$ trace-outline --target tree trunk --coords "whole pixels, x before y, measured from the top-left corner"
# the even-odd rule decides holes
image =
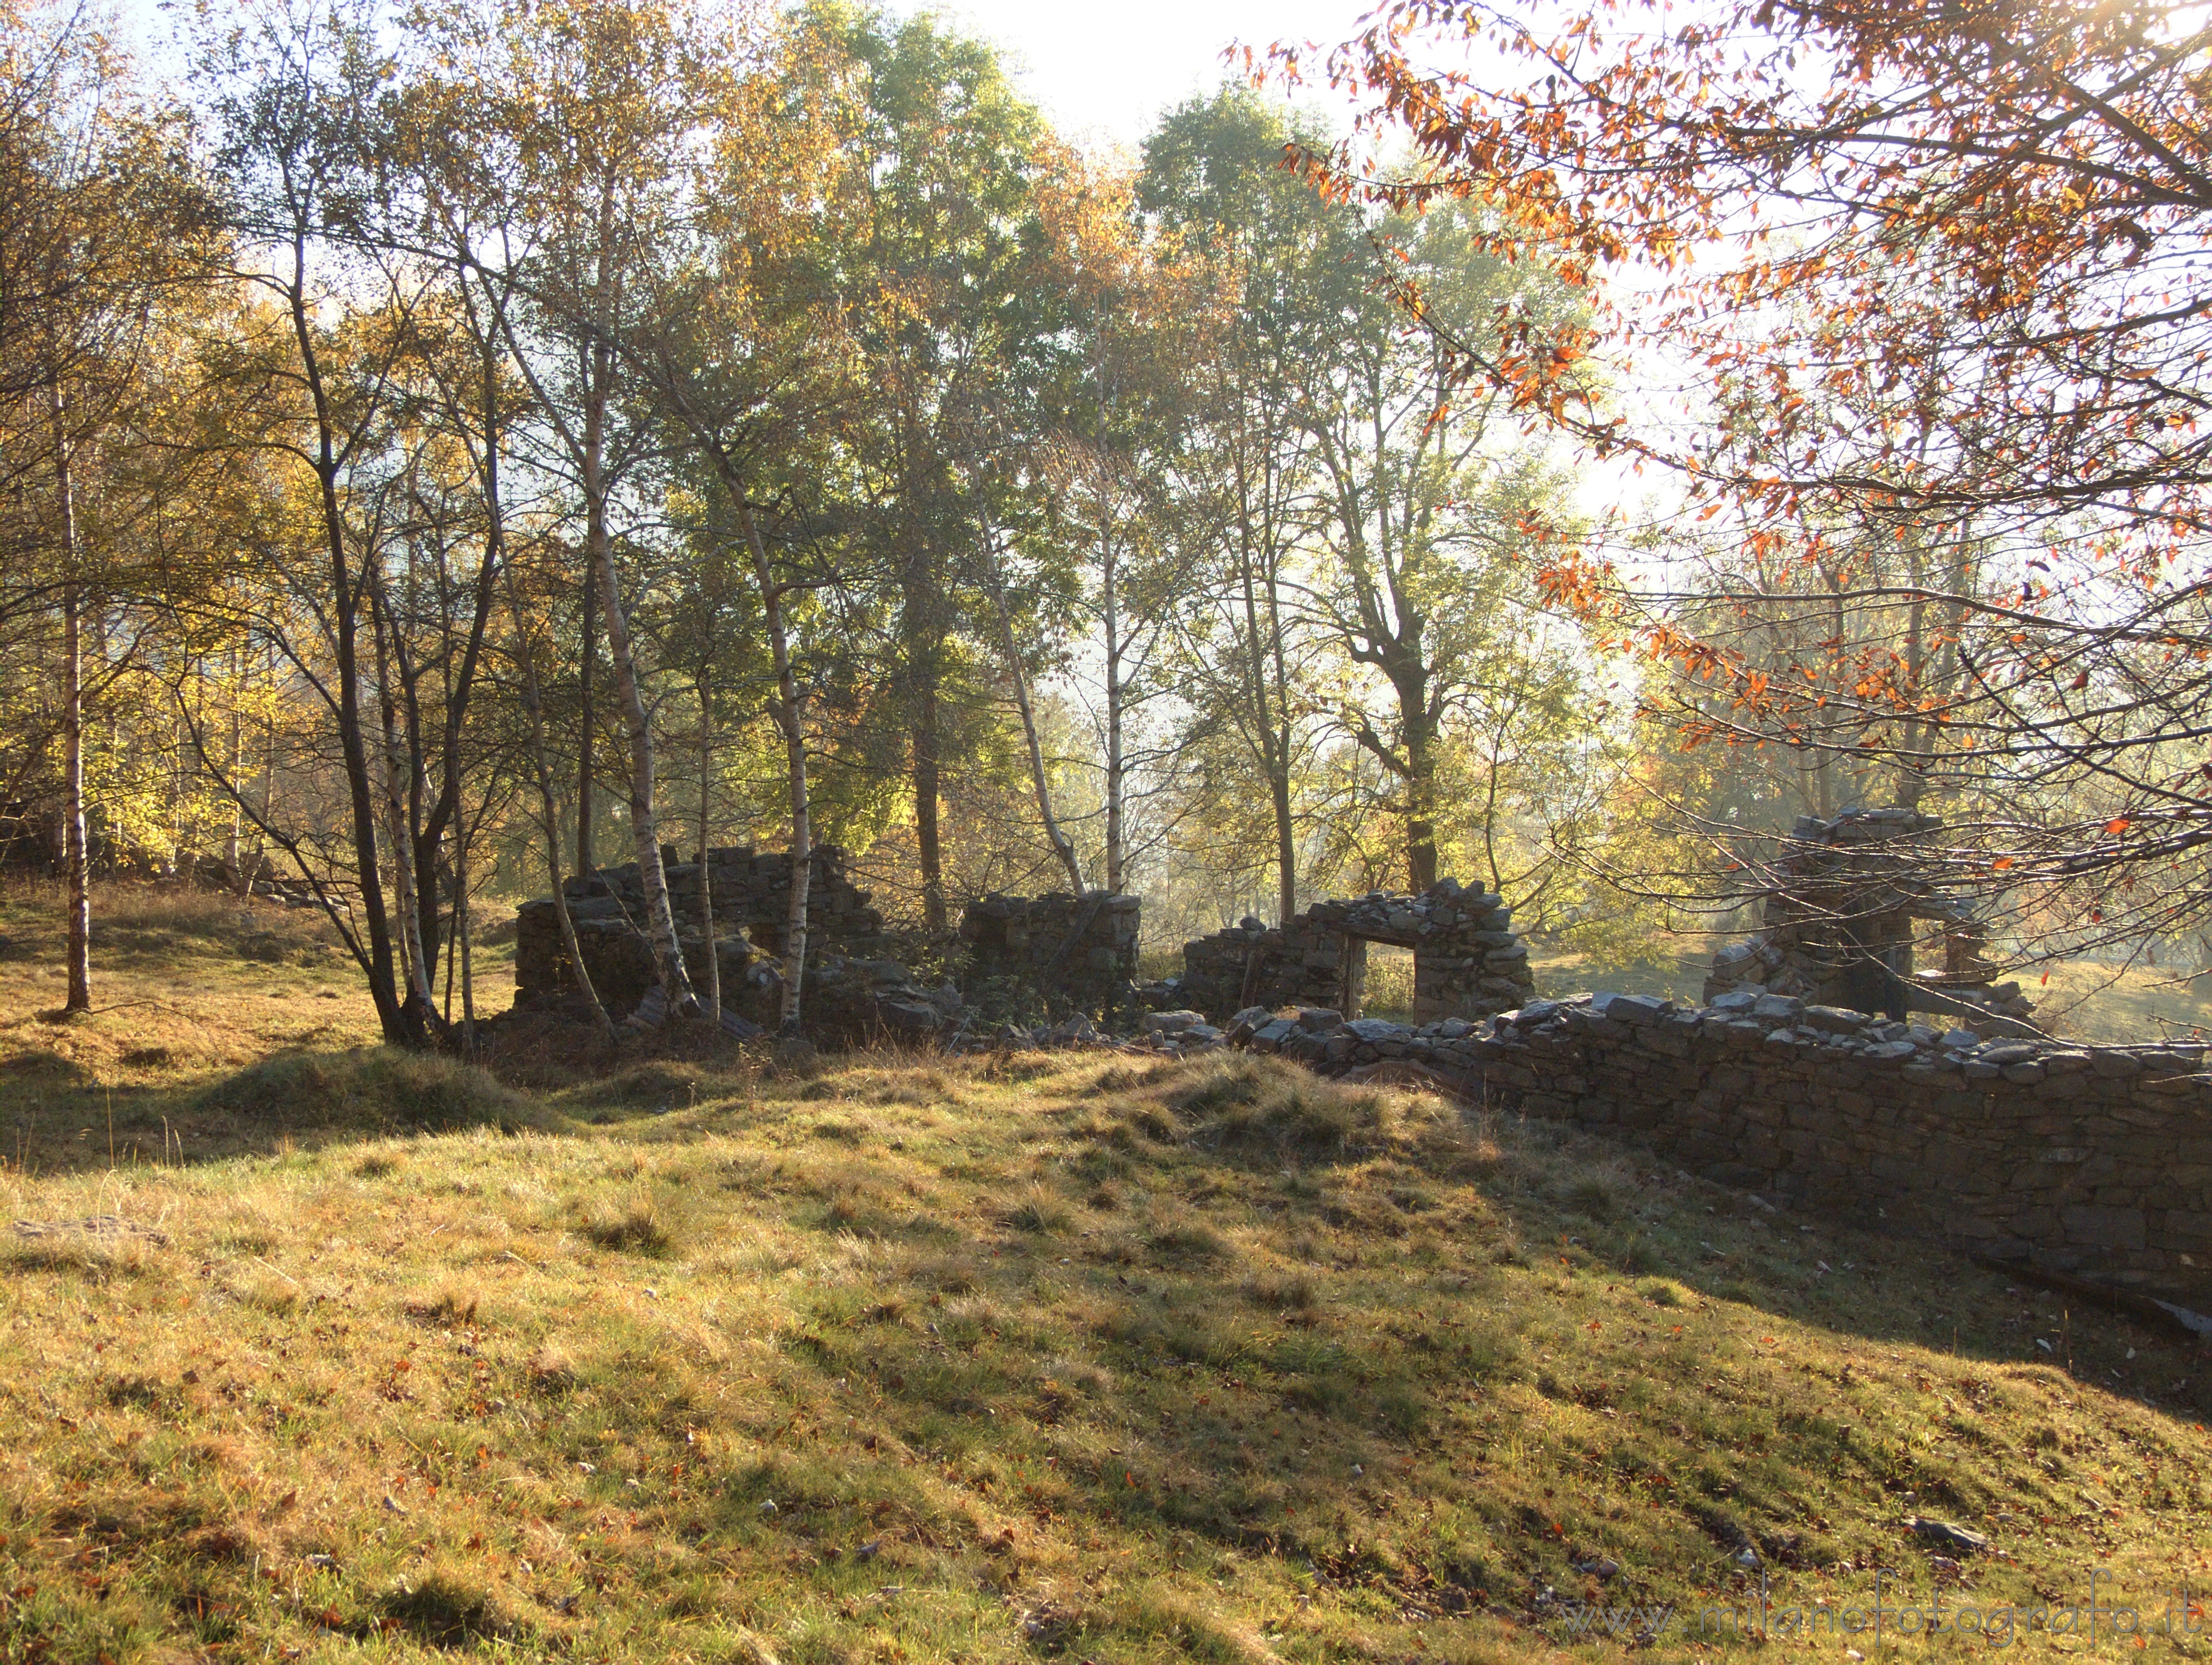
[[[1106,773],[1105,886],[1110,893],[1125,894],[1123,717],[1121,688],[1117,680],[1118,669],[1109,662],[1107,693],[1108,722]]]
[[[1279,920],[1287,921],[1297,914],[1295,839],[1288,771],[1278,770],[1271,776],[1270,785],[1276,832]]]
[[[1267,779],[1275,826],[1279,921],[1287,921],[1297,914],[1295,831],[1291,817],[1289,772],[1291,722],[1287,703],[1286,669],[1281,651],[1279,612],[1275,604],[1272,571],[1265,582],[1268,592],[1263,609],[1260,595],[1262,581],[1255,572],[1255,546],[1265,541],[1265,530],[1255,528],[1252,489],[1242,445],[1237,450],[1237,573],[1244,619],[1243,658],[1253,731],[1258,741],[1261,765]],[[1268,682],[1272,667],[1281,699],[1271,699]],[[1273,723],[1279,708],[1283,720],[1279,737]]]
[[[593,672],[596,647],[598,566],[595,554],[605,537],[604,508],[594,502],[587,510],[587,557],[583,586],[579,675],[580,712],[577,799],[576,870],[586,875],[596,871],[592,851],[593,750],[596,717],[593,698]]]
[[[544,839],[551,897],[562,940],[580,990],[587,1002],[603,1036],[611,1041],[613,1025],[597,992],[581,954],[566,894],[562,870],[561,821],[553,773],[549,759],[544,711],[532,642],[508,568],[503,576],[523,673],[524,704],[530,720],[530,760],[539,797],[539,826]]]
[[[646,925],[659,967],[670,1017],[696,1015],[698,1005],[680,949],[660,850],[654,808],[654,767],[650,720],[637,679],[632,639],[622,609],[611,543],[602,536],[595,557],[617,695],[630,740],[629,811],[647,917]]]
[[[1419,894],[1437,883],[1438,860],[1436,839],[1436,738],[1426,706],[1426,677],[1417,674],[1400,691],[1400,718],[1405,746],[1406,829],[1409,889]]]
[[[749,504],[732,488],[754,565],[778,680],[775,713],[786,748],[792,822],[789,897],[785,936],[780,1034],[790,1038],[799,1036],[811,878],[811,832],[803,705],[791,657],[782,606],[782,590],[774,579],[769,560]]]
[[[265,708],[264,724],[261,827],[274,826],[274,787],[277,744],[275,711],[272,705]],[[268,858],[267,839],[257,832],[254,853],[257,869],[262,861]],[[272,645],[267,679],[272,688],[276,682],[275,651]]]
[[[240,653],[234,647],[230,653],[231,674],[229,731],[229,775],[234,781],[242,778],[244,767],[243,751],[243,724],[238,705],[242,680]],[[233,891],[241,896],[246,893],[248,882],[241,863],[241,845],[245,815],[242,802],[234,796],[224,848],[224,862]]]
[[[934,664],[925,671],[920,693],[921,706],[914,735],[914,792],[917,848],[925,929],[941,933],[948,925],[948,906],[943,878],[939,811],[941,787],[939,720]]]
[[[417,1003],[424,1017],[434,1017],[436,1008],[433,967],[427,962],[415,885],[413,823],[406,790],[407,760],[401,736],[386,634],[396,627],[380,590],[372,592],[383,739],[386,832],[392,853],[395,914],[400,925],[400,960],[410,1003]]]
[[[654,772],[650,721],[637,680],[633,644],[621,603],[605,510],[607,489],[603,472],[605,400],[596,397],[588,408],[581,462],[587,521],[588,565],[596,579],[615,681],[617,699],[630,738],[629,804],[632,832],[644,895],[647,931],[658,962],[670,1017],[696,1015],[698,1007],[678,940],[653,808]],[[607,350],[594,347],[593,387],[604,389],[611,373]],[[587,834],[590,809],[588,784],[585,782],[579,826]]]
[[[406,697],[398,755],[405,784],[402,825],[411,840],[398,858],[412,866],[413,949],[421,968],[417,981],[426,992],[434,985],[441,953],[448,957],[448,984],[445,1006],[451,1009],[450,943],[444,941],[444,928],[452,923],[440,911],[441,875],[439,860],[442,847],[444,821],[457,804],[451,798],[430,804],[425,761],[427,753],[419,703],[420,689],[409,667],[395,621],[393,651]],[[459,744],[459,724],[447,723],[446,751],[452,756]],[[454,712],[450,698],[446,705],[449,716]]]
[[[602,598],[598,595],[603,553],[611,572],[611,540],[606,518],[606,490],[603,472],[606,415],[605,391],[611,374],[611,356],[604,345],[592,349],[589,386],[592,391],[586,404],[581,460],[586,515],[586,560],[584,586],[580,680],[581,730],[579,744],[578,872],[587,875],[595,870],[592,848],[593,796],[592,756],[595,742],[595,713],[592,697],[595,634]],[[605,238],[607,203],[603,196],[601,233]]]
[[[1121,668],[1127,648],[1120,631],[1117,571],[1109,540],[1102,532],[1102,594],[1104,641],[1106,717],[1104,886],[1109,893],[1125,894],[1124,806],[1124,689]]]
[[[453,935],[448,933],[445,958],[445,978],[441,1022],[449,1033],[453,1026],[453,1008],[459,952],[458,943]],[[452,923],[458,924],[459,915],[456,911]]]
[[[64,619],[64,756],[63,863],[66,885],[67,949],[65,1012],[83,1012],[90,1008],[88,828],[84,798],[82,597],[77,581],[77,555],[70,451],[58,382],[49,384],[60,521],[58,530],[64,577],[62,602]]]
[[[463,1055],[473,1058],[476,1053],[476,1036],[472,986],[471,915],[465,829],[460,818],[457,817],[454,857],[455,912],[452,935],[459,953],[463,1020]]]
[[[1014,633],[996,551],[987,541],[979,551],[993,596],[1024,737],[1041,819],[1050,845],[1067,873],[1075,895],[1081,896],[1086,889],[1073,840],[1060,828],[1053,808],[1051,792],[1027,678]]]
[[[1417,893],[1431,889],[1437,883],[1438,862],[1433,812],[1425,802],[1422,808],[1409,807],[1407,826],[1409,889]],[[1409,801],[1416,794],[1428,794],[1433,781],[1417,773],[1408,782]]]
[[[1287,667],[1279,600],[1275,591],[1274,574],[1272,566],[1268,577],[1267,602],[1269,639],[1275,681],[1273,706],[1279,724],[1274,736],[1274,768],[1272,783],[1277,830],[1280,917],[1286,921],[1297,912],[1297,860],[1291,774],[1294,736],[1288,690]]]
[[[703,663],[698,675],[698,696],[700,704],[698,889],[699,906],[705,949],[705,1004],[708,1021],[719,1026],[723,1011],[709,859],[712,788],[713,732],[711,672]]]
[[[358,636],[360,599],[346,550],[346,520],[337,487],[341,468],[334,421],[308,312],[305,283],[306,237],[303,231],[295,236],[289,300],[293,334],[313,408],[317,439],[313,463],[319,483],[319,506],[331,584],[331,616],[340,743],[349,797],[357,880],[368,937],[368,981],[385,1040],[417,1049],[427,1040],[422,1022],[404,1006],[398,990],[378,854],[376,797],[362,722]]]

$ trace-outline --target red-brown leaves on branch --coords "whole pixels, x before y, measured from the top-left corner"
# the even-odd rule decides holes
[[[1962,0],[1938,8],[1898,0],[1724,5],[1666,34],[1644,4],[1610,0],[1556,26],[1537,8],[1401,0],[1328,58],[1328,74],[1370,98],[1369,122],[1410,139],[1419,166],[1386,179],[1355,169],[1351,148],[1303,162],[1333,189],[1401,206],[1448,195],[1478,195],[1499,210],[1500,237],[1538,240],[1578,282],[1631,259],[1672,278],[1604,315],[1616,348],[1666,348],[1731,372],[1802,361],[1808,379],[1768,415],[1705,453],[1628,438],[1553,396],[1582,378],[1572,356],[1465,364],[1512,390],[1516,401],[1610,445],[1632,444],[1773,506],[1827,491],[1872,506],[1959,518],[1991,506],[2027,518],[2092,507],[2198,524],[2197,497],[2212,464],[2194,420],[2206,397],[2200,361],[2212,348],[2212,271],[2191,262],[2212,214],[2212,35],[2191,9],[2141,1],[2093,9],[2049,0]]]

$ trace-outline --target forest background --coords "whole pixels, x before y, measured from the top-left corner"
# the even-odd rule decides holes
[[[1690,324],[1676,246],[1789,193],[1788,169],[1696,198],[1592,206],[1531,103],[1453,106],[1404,52],[1409,8],[1338,55],[1377,117],[1346,141],[1273,90],[1237,82],[1167,112],[1131,157],[1086,154],[1055,135],[988,46],[939,21],[842,5],[256,3],[182,20],[183,79],[155,83],[86,11],[14,6],[0,15],[0,790],[18,838],[47,845],[70,885],[70,1005],[90,1004],[89,875],[217,857],[239,883],[273,871],[323,899],[393,1041],[426,1045],[506,1001],[477,985],[470,951],[509,902],[597,863],[641,863],[667,984],[690,1001],[661,876],[663,846],[842,845],[895,922],[934,941],[977,894],[1099,886],[1143,893],[1154,945],[1337,893],[1459,879],[1503,892],[1540,950],[1613,963],[1700,953],[1697,931],[1744,929],[1767,840],[1800,814],[1902,801],[1952,819],[1951,879],[1984,894],[2014,960],[2201,964],[2196,523],[2172,491],[2067,491],[2034,443],[1986,433],[2012,393],[1951,372],[1994,362],[1972,305],[1916,279],[1892,224],[1873,234],[1884,314],[1932,333],[1943,377],[1793,386],[1787,368],[1835,318],[1809,265],[1835,227],[1802,220],[1790,273]],[[1797,479],[1771,463],[1804,444],[1812,412],[1831,470]],[[1624,154],[1653,107],[1602,96]],[[2164,226],[2099,239],[2132,270]],[[1490,50],[1544,53],[1509,28]],[[785,976],[795,1015],[802,930]]]

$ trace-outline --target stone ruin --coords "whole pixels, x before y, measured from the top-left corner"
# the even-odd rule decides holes
[[[1481,1023],[1454,1019],[1415,1026],[1315,1010],[1241,1013],[1224,1037],[1228,1045],[1279,1055],[1333,1076],[1429,1087],[1490,1109],[1565,1121],[1644,1147],[1705,1178],[1752,1191],[1741,1206],[1768,1214],[1798,1207],[1856,1220],[1883,1233],[1925,1232],[1978,1256],[2148,1294],[2126,1310],[2212,1338],[2212,1055],[2197,1042],[2112,1046],[1983,1037],[1740,988],[1698,1009],[1653,996],[1604,992],[1534,1002]]]
[[[201,891],[234,893],[289,907],[320,907],[313,887],[299,876],[283,874],[264,853],[242,855],[236,874],[224,857],[185,852],[152,869],[157,877],[172,878]],[[326,889],[343,896],[358,887],[342,879],[325,885]]]
[[[1364,996],[1367,945],[1377,943],[1408,948],[1413,952],[1416,1019],[1479,1018],[1520,1007],[1534,995],[1527,949],[1511,927],[1511,915],[1502,897],[1444,880],[1419,894],[1376,892],[1358,899],[1322,901],[1275,928],[1248,917],[1237,926],[1184,945],[1185,972],[1146,991],[1150,1004],[1184,1006],[1218,1022],[1254,1007],[1321,1008],[1357,1016]]]
[[[826,844],[812,851],[808,896],[808,1027],[823,1032],[933,1032],[960,1004],[957,990],[924,990],[890,954],[894,944],[880,913],[847,875],[847,854]],[[779,1012],[790,887],[789,855],[744,846],[706,851],[714,917],[714,943],[728,1026],[742,1034],[775,1026]],[[645,905],[639,865],[633,862],[568,879],[564,884],[581,956],[608,1014],[620,1021],[657,998],[659,973],[642,923]],[[578,990],[550,898],[529,901],[519,910],[516,974],[518,1006],[558,1004]],[[704,982],[708,939],[699,909],[697,863],[679,863],[669,846],[662,854],[680,946],[695,985]]]
[[[966,984],[972,991],[986,981],[998,981],[1037,993],[1049,1003],[1097,1015],[1127,1002],[1137,972],[1141,901],[1138,897],[1092,890],[1079,897],[1060,892],[1028,899],[994,893],[967,905],[957,932],[967,960]]]
[[[1849,808],[1832,820],[1800,817],[1773,865],[1759,933],[1717,953],[1702,993],[1708,1006],[1736,991],[1788,996],[1810,1005],[1878,1014],[1902,1022],[1913,1012],[1942,1014],[1990,1034],[2033,1035],[2033,1007],[2016,983],[1992,984],[1996,968],[1983,957],[1986,932],[1966,905],[1944,894],[1928,875],[1926,842],[1942,823],[1910,808]],[[1915,936],[1930,924],[1941,932],[1945,961],[1941,971],[1915,972]]]
[[[1527,1006],[1535,994],[1528,954],[1502,897],[1446,879],[1425,891],[1322,900],[1277,927],[1252,919],[1184,945],[1181,975],[1137,988],[1140,899],[1102,892],[1023,898],[995,893],[968,905],[957,931],[957,981],[926,989],[895,956],[903,945],[848,875],[846,853],[827,845],[814,851],[810,893],[808,1030],[823,1039],[891,1032],[958,1039],[975,1013],[963,992],[1006,984],[1085,1019],[1142,1006],[1209,1044],[1244,1014],[1303,1009],[1335,1023],[1361,1017],[1370,944],[1403,947],[1413,954],[1415,1025],[1480,1020]],[[1830,820],[1801,818],[1772,868],[1759,932],[1717,954],[1704,990],[1708,1005],[1739,993],[1905,1019],[1910,1012],[1941,1014],[1988,1037],[2033,1035],[2033,1005],[1982,956],[1984,932],[1968,908],[1937,887],[1925,842],[1941,823],[1911,809],[1852,809]],[[707,851],[725,1008],[741,1033],[776,1022],[788,887],[788,857],[743,846]],[[583,959],[611,1016],[650,1022],[659,998],[638,868],[634,862],[566,881]],[[520,910],[516,968],[518,1005],[559,1004],[576,990],[551,900],[541,898]],[[663,852],[680,941],[695,983],[703,980],[708,948],[697,904],[698,866]],[[1941,971],[1914,972],[1914,939],[1932,923],[1940,932],[1945,959]]]
[[[823,845],[811,854],[805,1014],[808,1032],[822,1038],[942,1035],[957,1025],[967,1002],[955,983],[926,989],[895,956],[903,946],[848,874],[846,852]],[[958,932],[967,964],[963,981],[1012,978],[1057,1003],[1096,1013],[1127,1002],[1136,966],[1139,899],[1096,892],[1026,899],[994,895],[969,905]],[[779,1014],[791,871],[788,854],[744,847],[707,851],[726,1026],[743,1035],[775,1026]],[[564,881],[580,953],[610,1016],[649,1023],[661,1009],[658,966],[643,925],[645,905],[639,866],[633,862]],[[517,1006],[558,1006],[579,991],[551,899],[528,901],[518,911]],[[678,863],[672,846],[662,852],[679,940],[694,985],[703,984],[708,948],[699,907],[697,863]]]

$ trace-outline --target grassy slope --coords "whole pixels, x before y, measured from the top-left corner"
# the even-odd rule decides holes
[[[1863,1601],[1886,1565],[1923,1598],[1939,1575],[1984,1602],[2083,1599],[2099,1566],[2138,1598],[2207,1578],[2203,1359],[2104,1314],[2074,1312],[1919,1248],[1766,1214],[1626,1153],[1542,1129],[1470,1124],[1433,1099],[1336,1088],[1260,1060],[1144,1069],[1086,1056],[966,1063],[859,1058],[811,1081],[661,1062],[528,1105],[469,1070],[365,1052],[283,1061],[200,1097],[240,1054],[293,1035],[299,1012],[270,1001],[265,1020],[141,1089],[187,1111],[220,1159],[115,1167],[84,1140],[0,1179],[0,1208],[35,1221],[120,1214],[166,1238],[11,1237],[0,1304],[0,1658],[402,1657],[456,1646],[597,1660],[1474,1659],[1616,1651],[1567,1636],[1559,1599],[1643,1604],[1744,1599],[1743,1541],[1759,1547],[1778,1602]],[[70,1046],[64,1088],[123,1064],[98,1026],[34,1026],[0,1012],[15,1047]],[[1896,1525],[1914,1508],[1989,1529],[2002,1554],[1943,1569]],[[145,970],[147,998],[255,983],[204,949]],[[422,1119],[459,1130],[394,1139],[347,1130]],[[2024,1646],[2133,1656],[2132,1647],[2036,1637]],[[12,1113],[34,1110],[36,1069],[9,1074]]]
[[[58,1014],[66,992],[57,929],[58,894],[46,887],[0,894],[0,1159],[30,1171],[108,1161],[111,1135],[118,1165],[178,1155],[199,1159],[258,1147],[254,1135],[227,1116],[203,1112],[198,1091],[211,1079],[282,1051],[341,1049],[375,1039],[375,1017],[352,965],[326,927],[307,913],[241,906],[234,899],[130,887],[101,893],[94,913],[94,1014],[61,1022]]]

